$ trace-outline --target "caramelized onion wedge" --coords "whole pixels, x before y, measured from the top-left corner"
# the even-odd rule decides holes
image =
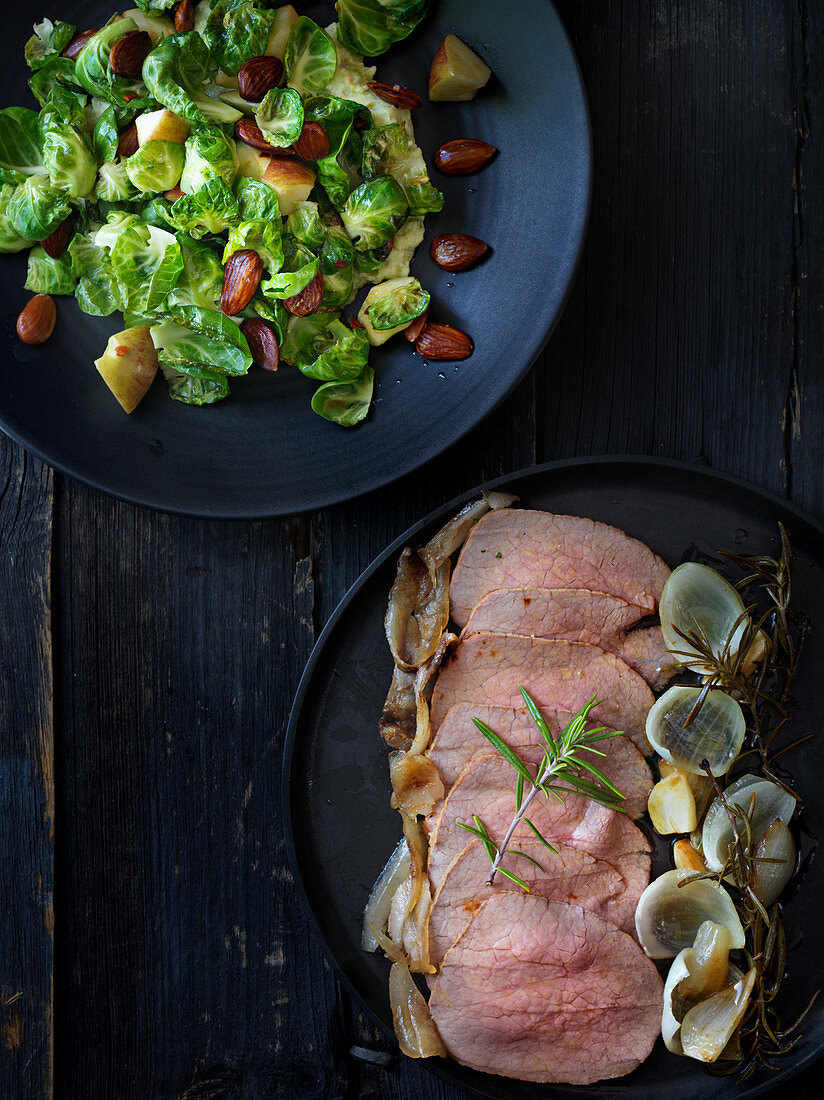
[[[751,813],[751,822],[754,839],[760,841],[772,821],[777,818],[787,825],[798,802],[794,796],[774,782],[747,774],[729,786],[725,792],[726,803],[730,806],[736,806],[746,813]],[[720,870],[726,862],[730,848],[734,843],[733,827],[723,803],[716,797],[707,812],[702,830],[702,851],[708,867],[714,870]]]
[[[443,799],[445,791],[438,769],[432,761],[424,755],[411,755],[401,751],[390,754],[389,761],[390,778],[393,789],[391,802],[392,808],[401,810],[412,818],[418,815],[429,816],[435,805]]]
[[[646,888],[640,898],[636,909],[635,920],[639,943],[650,958],[667,958],[676,956],[681,950],[693,945],[699,928],[707,920],[726,927],[730,935],[730,949],[742,949],[745,943],[744,931],[730,896],[722,886],[709,879],[695,879],[691,871],[673,870],[664,873]]]
[[[380,735],[389,747],[396,749],[408,749],[415,739],[417,720],[417,709],[414,673],[407,672],[395,666],[389,690],[384,704],[379,722]]]
[[[755,968],[751,968],[741,979],[700,1002],[685,1014],[681,1027],[681,1041],[684,1055],[708,1063],[716,1061],[723,1052],[745,1013],[754,986],[756,974]]]
[[[402,1053],[411,1058],[421,1058],[446,1055],[446,1049],[429,1012],[427,1002],[415,984],[406,961],[394,962],[390,971],[389,984],[389,994],[395,1032]]]
[[[370,893],[364,910],[361,946],[364,951],[375,952],[380,945],[377,933],[386,932],[392,900],[399,886],[409,876],[410,860],[410,853],[406,838],[402,837],[377,879]]]
[[[691,1001],[699,1001],[719,991],[726,983],[729,963],[730,935],[726,926],[707,921],[699,927],[693,947],[688,950],[687,963],[690,975],[680,985],[680,994]]]
[[[772,905],[780,895],[794,873],[796,861],[796,846],[792,835],[786,824],[777,817],[769,825],[758,845],[756,852],[756,859],[771,862],[756,862],[753,886],[754,893],[766,908]]]
[[[481,499],[466,505],[420,550],[420,556],[430,570],[436,569],[460,547],[477,521],[488,511],[508,507],[518,499],[514,494],[494,491],[484,494]]]
[[[433,571],[429,570],[416,551],[405,548],[399,560],[396,577],[391,590],[385,618],[385,632],[396,665],[405,671],[414,672],[434,654],[441,636],[447,625],[449,616],[449,582],[450,568],[447,560]]]

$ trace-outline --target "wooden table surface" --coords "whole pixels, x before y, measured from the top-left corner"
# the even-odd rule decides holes
[[[366,1020],[339,986],[307,927],[285,858],[278,799],[282,740],[290,702],[315,638],[345,590],[377,553],[422,513],[488,477],[552,458],[605,453],[646,454],[698,461],[755,481],[824,518],[822,338],[824,334],[824,10],[804,0],[563,0],[558,5],[578,52],[591,103],[595,144],[595,191],[585,258],[565,314],[539,363],[508,401],[465,441],[422,470],[382,492],[305,518],[238,524],[177,519],[120,503],[54,473],[4,437],[0,439],[0,759],[2,944],[0,1095],[16,1097],[98,1098],[459,1098],[415,1063],[394,1058],[383,1068],[351,1056],[353,1044],[389,1052],[393,1044]],[[799,1097],[820,1095],[811,1071],[793,1091]]]

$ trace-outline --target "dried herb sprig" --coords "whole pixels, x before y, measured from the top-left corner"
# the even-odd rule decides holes
[[[743,556],[722,552],[722,556],[746,573],[735,585],[739,590],[757,586],[766,596],[770,607],[760,614],[756,603],[748,607],[733,627],[720,653],[715,651],[698,623],[693,631],[676,630],[690,648],[674,653],[685,667],[701,667],[703,688],[686,724],[694,719],[711,688],[719,688],[737,698],[744,711],[749,746],[739,759],[752,752],[758,756],[761,773],[799,799],[786,778],[775,773],[774,760],[809,738],[802,737],[776,750],[776,737],[793,720],[787,702],[810,625],[791,610],[793,554],[786,529],[779,523],[781,550],[778,558],[766,555]],[[753,829],[754,797],[745,809],[726,799],[723,788],[704,761],[703,765],[729,818],[734,838],[723,868],[686,877],[679,886],[700,877],[734,885],[734,901],[747,936],[747,965],[756,969],[756,979],[749,1005],[737,1032],[740,1048],[740,1057],[710,1071],[720,1075],[738,1075],[739,1083],[748,1079],[759,1066],[777,1071],[773,1060],[788,1052],[798,1041],[797,1029],[818,996],[818,990],[793,1024],[785,1026],[773,1005],[786,972],[786,936],[778,903],[766,909],[754,889],[759,858],[756,854],[759,838]]]
[[[612,808],[619,808],[625,797],[593,763],[582,756],[582,752],[605,755],[593,746],[594,742],[618,736],[621,731],[611,731],[603,727],[588,729],[589,715],[599,701],[594,694],[555,738],[535,701],[524,687],[520,686],[519,690],[544,743],[543,759],[534,776],[530,768],[506,742],[480,720],[473,718],[474,724],[501,757],[511,765],[516,773],[516,812],[500,843],[494,841],[480,817],[473,814],[474,825],[457,821],[458,826],[478,837],[483,844],[492,864],[487,882],[491,885],[497,872],[519,885],[528,894],[530,886],[518,875],[500,864],[507,853],[524,858],[544,870],[539,862],[522,851],[510,848],[513,835],[522,821],[549,851],[558,852],[526,815],[531,804],[539,792],[563,801],[565,795],[578,794]]]

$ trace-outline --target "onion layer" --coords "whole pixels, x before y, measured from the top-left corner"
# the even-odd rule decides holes
[[[723,925],[729,932],[731,949],[742,949],[745,943],[744,931],[732,900],[723,887],[710,879],[691,879],[692,871],[672,870],[663,874],[649,885],[640,897],[635,916],[636,929],[639,942],[647,955],[652,958],[667,958],[676,956],[681,950],[693,945],[699,928],[706,920]]]
[[[709,1063],[716,1061],[725,1049],[744,1015],[754,986],[756,974],[755,968],[751,968],[741,979],[697,1004],[686,1013],[681,1026],[681,1041],[684,1054],[692,1058]]]
[[[395,1032],[402,1053],[411,1058],[421,1058],[446,1055],[446,1049],[429,1012],[427,1002],[415,984],[406,961],[400,960],[392,964],[389,979],[389,994]]]
[[[794,873],[796,861],[796,846],[792,834],[784,822],[777,818],[769,825],[758,845],[756,852],[756,860],[779,862],[757,862],[754,875],[753,889],[756,895],[765,907],[772,905],[780,895]]]

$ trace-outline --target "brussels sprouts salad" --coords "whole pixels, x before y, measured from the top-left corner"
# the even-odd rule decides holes
[[[430,180],[407,110],[421,99],[408,89],[379,84],[357,54],[378,55],[411,32],[424,16],[428,0],[337,0],[338,23],[324,29],[289,5],[272,8],[257,0],[138,0],[140,7],[112,17],[102,29],[84,30],[62,21],[38,23],[24,50],[39,111],[13,106],[0,111],[0,252],[29,250],[26,288],[34,292],[17,328],[26,343],[41,343],[39,295],[73,295],[82,311],[99,317],[122,311],[126,324],[95,363],[127,413],[137,406],[160,367],[172,398],[193,405],[213,404],[229,395],[230,379],[246,373],[254,361],[272,371],[283,360],[319,383],[311,402],[315,413],[345,426],[357,424],[369,410],[373,385],[368,349],[404,329],[412,341],[424,326],[430,296],[409,273],[409,261],[423,237],[423,215],[442,209],[443,197]],[[356,320],[344,321],[342,311],[365,284],[374,284]]]

